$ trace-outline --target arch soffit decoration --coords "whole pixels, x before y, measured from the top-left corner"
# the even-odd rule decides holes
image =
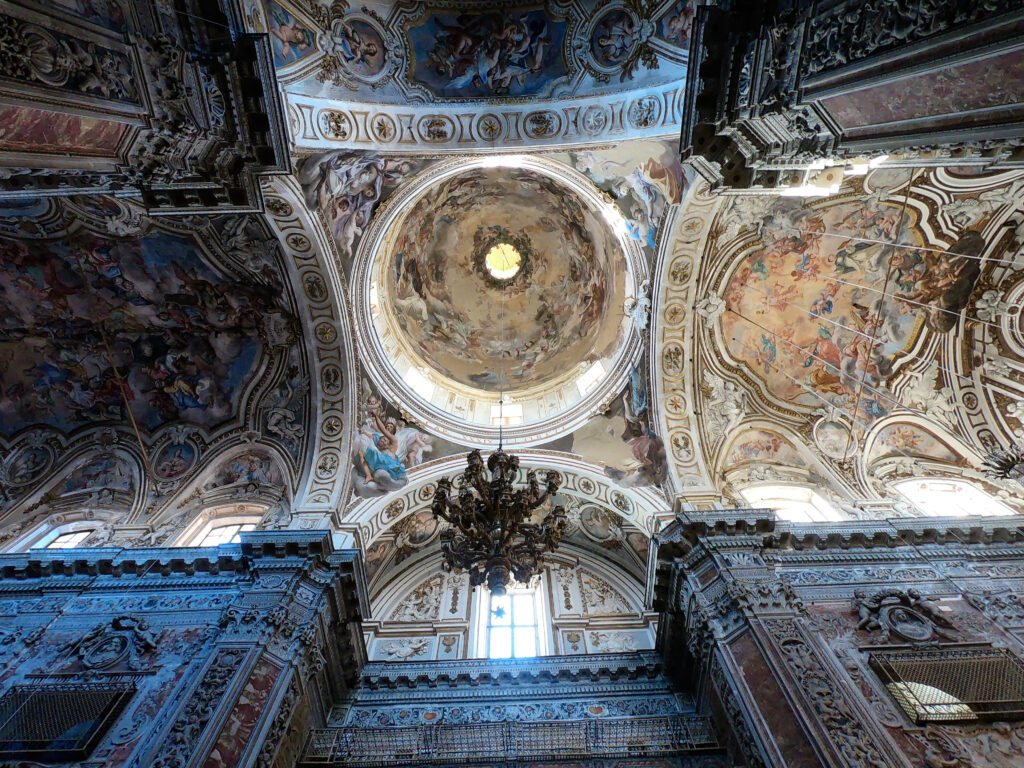
[[[295,285],[301,287],[305,303],[301,320],[305,337],[310,342],[310,368],[309,389],[314,408],[306,428],[309,434],[309,450],[306,474],[301,478],[294,508],[296,513],[328,512],[338,509],[351,493],[346,457],[350,454],[356,402],[353,345],[346,281],[334,240],[328,235],[320,218],[306,207],[301,189],[293,176],[274,179],[267,187],[267,220],[285,252],[288,271]]]
[[[664,226],[665,235],[660,242],[654,272],[650,365],[653,390],[652,405],[656,408],[655,419],[665,440],[673,486],[685,497],[715,499],[719,493],[709,471],[699,432],[701,420],[695,415],[694,400],[697,394],[694,378],[695,368],[690,350],[695,326],[703,324],[706,319],[693,311],[698,295],[703,243],[710,237],[714,220],[722,205],[723,198],[711,192],[707,184],[702,181],[692,185],[686,200],[668,213]]]
[[[402,562],[401,567],[391,566],[374,578],[371,599],[374,622],[381,624],[389,623],[391,616],[413,590],[440,573],[438,566],[439,550],[435,547],[419,551],[414,557]],[[606,582],[623,596],[631,609],[638,615],[644,613],[644,584],[627,570],[619,566],[613,561],[585,548],[567,544],[544,560],[550,569],[567,568],[582,568]],[[445,575],[449,579],[466,579],[465,575]]]
[[[663,495],[655,487],[622,488],[604,475],[602,469],[571,455],[547,451],[523,449],[516,452],[520,459],[522,472],[532,468],[539,470],[553,469],[560,473],[563,481],[559,493],[576,499],[583,503],[593,503],[614,512],[649,536],[663,523],[672,520],[671,510]],[[452,477],[465,470],[465,454],[459,454],[415,467],[409,473],[410,482],[401,492],[382,497],[360,499],[348,508],[338,528],[343,538],[343,546],[359,546],[365,550],[389,529],[401,521],[418,512],[430,509],[436,482],[441,477]]]
[[[434,14],[472,13],[479,6],[368,3],[356,8],[337,2],[329,9],[283,0],[268,14],[259,2],[247,3],[246,24],[253,32],[272,32],[285,22],[276,18],[283,10],[309,37],[301,50],[275,51],[278,74],[286,100],[293,142],[299,149],[359,149],[443,152],[516,146],[538,147],[584,141],[593,142],[679,134],[692,4],[680,10],[677,0],[665,0],[642,7],[617,0],[595,6],[582,0],[559,1],[523,14],[530,17],[545,16],[554,47],[532,53],[544,56],[545,64],[524,86],[506,93],[481,92],[473,82],[451,89],[423,81],[430,58],[427,45],[444,33],[431,27]],[[606,62],[596,53],[601,23],[616,13],[631,15],[636,26],[650,25],[651,34],[637,35],[629,51],[617,52]],[[329,52],[338,33],[356,26],[384,52],[355,65]],[[653,69],[645,65],[650,59],[659,62]],[[417,73],[406,72],[417,62]]]

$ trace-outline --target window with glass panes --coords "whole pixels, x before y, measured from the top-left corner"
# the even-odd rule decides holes
[[[68,549],[73,548],[79,545],[93,533],[92,529],[78,531],[61,533],[43,546],[45,549]]]
[[[491,594],[490,598],[487,628],[487,657],[492,659],[533,657],[538,655],[539,638],[537,590],[528,588],[510,589],[502,596]]]
[[[238,543],[240,539],[239,533],[252,531],[256,528],[255,524],[230,524],[212,528],[203,538],[197,546],[204,547],[212,547],[227,543]]]

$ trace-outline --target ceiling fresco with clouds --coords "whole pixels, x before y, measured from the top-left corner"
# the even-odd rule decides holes
[[[675,256],[663,262],[661,343],[658,384],[664,401],[663,428],[678,481],[699,493],[724,493],[731,499],[744,483],[797,482],[824,488],[844,514],[863,515],[874,499],[898,500],[888,486],[903,477],[939,472],[978,483],[1012,504],[1022,501],[1014,485],[990,481],[976,468],[986,450],[1015,441],[1021,432],[1016,402],[1022,387],[1020,330],[1021,184],[1020,172],[981,173],[973,169],[882,168],[849,171],[834,189],[803,198],[777,195],[698,195],[673,234]],[[692,458],[694,467],[710,467],[687,476],[681,465]],[[688,416],[691,398],[700,420]]]
[[[307,489],[321,462],[310,444],[314,389],[304,338],[305,303],[311,293],[320,304],[328,297],[322,279],[308,270],[298,297],[288,265],[293,249],[311,250],[306,236],[282,245],[264,217],[245,215],[151,219],[130,202],[101,197],[43,198],[6,205],[0,213],[0,511],[10,512],[0,536],[7,541],[32,523],[68,515],[68,510],[92,508],[113,522],[138,526],[128,535],[151,544],[180,532],[221,476],[240,463],[239,446],[257,447],[263,468],[246,482],[248,499],[277,505],[282,512],[310,503]]]
[[[407,343],[428,367],[466,386],[497,392],[501,358],[505,358],[503,387],[508,391],[538,386],[579,366],[610,355],[620,342],[625,286],[624,259],[613,231],[600,213],[584,205],[572,192],[548,178],[524,169],[476,169],[446,180],[415,203],[394,232],[391,261],[384,267],[383,311],[392,311]],[[490,275],[484,262],[492,247],[504,243],[516,248],[522,260],[518,273],[503,283]]]
[[[438,478],[460,473],[469,449],[491,452],[500,440],[529,468],[558,470],[574,524],[568,547],[640,579],[649,538],[672,514],[674,500],[687,509],[742,503],[744,488],[776,484],[812,487],[844,517],[893,515],[900,481],[932,473],[969,481],[1017,505],[1019,491],[983,477],[977,466],[984,451],[1024,440],[1024,172],[973,167],[912,167],[899,156],[828,167],[787,192],[712,190],[679,151],[693,1],[681,0],[529,3],[241,0],[246,29],[266,34],[290,135],[290,172],[260,179],[262,201],[249,213],[149,216],[128,197],[25,197],[0,207],[0,545],[20,547],[42,526],[89,524],[91,544],[181,544],[218,515],[248,517],[261,528],[335,529],[339,546],[362,546],[376,584],[435,555],[439,531],[427,509]],[[0,131],[11,149],[45,156],[86,155],[99,167],[137,130],[98,109],[56,124],[28,106],[15,106]],[[137,22],[102,4],[61,0],[66,13],[121,33]],[[523,266],[506,284],[486,272],[485,256],[494,245],[515,246]]]

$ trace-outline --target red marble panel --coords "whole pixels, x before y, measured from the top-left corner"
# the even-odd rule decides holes
[[[20,107],[0,106],[0,150],[48,154],[70,154],[109,157],[115,157],[119,141],[129,127],[125,124],[92,118]]]
[[[743,679],[757,703],[761,714],[782,754],[786,756],[788,768],[817,768],[821,765],[787,701],[752,636],[748,633],[741,636],[731,643],[729,647],[739,667]]]
[[[866,126],[950,115],[959,115],[955,122],[960,125],[964,122],[962,113],[988,110],[972,119],[972,123],[993,121],[1006,108],[1024,102],[1024,50],[1016,50],[999,55],[911,76],[824,99],[820,101],[844,130]]]
[[[256,665],[249,679],[242,690],[212,750],[203,764],[203,768],[230,768],[241,765],[241,757],[255,728],[262,716],[272,689],[281,668],[262,658]]]

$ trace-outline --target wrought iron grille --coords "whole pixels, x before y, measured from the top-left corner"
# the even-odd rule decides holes
[[[484,723],[468,725],[432,725],[376,728],[348,727],[315,730],[309,735],[300,766],[335,765],[375,767],[420,763],[438,765],[465,762],[507,762],[555,758],[593,758],[627,756],[665,756],[720,750],[717,739],[708,719],[696,716],[664,716],[639,718],[617,718],[569,721],[515,722]]]
[[[134,692],[132,684],[104,684],[75,683],[65,684],[16,685],[0,698],[0,758],[28,758],[38,760],[65,761],[85,759],[120,713]]]
[[[910,650],[880,650],[870,654],[869,663],[898,704],[915,723],[985,720],[1016,720],[1024,718],[1024,663],[1008,650],[990,648],[949,648]]]

